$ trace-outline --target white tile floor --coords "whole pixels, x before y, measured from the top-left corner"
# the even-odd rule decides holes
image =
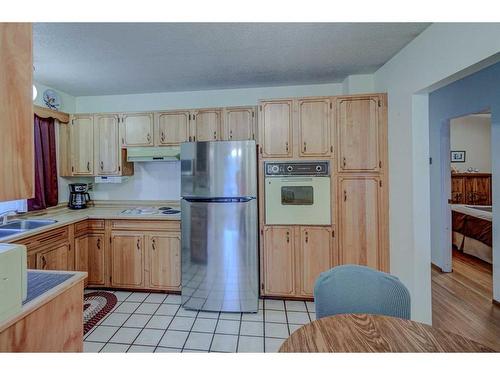
[[[84,352],[277,352],[283,341],[299,327],[315,319],[314,303],[310,302],[273,300],[259,300],[259,313],[217,313],[189,311],[180,307],[180,296],[155,293],[145,293],[113,291],[119,301],[114,309],[93,328],[84,338]]]

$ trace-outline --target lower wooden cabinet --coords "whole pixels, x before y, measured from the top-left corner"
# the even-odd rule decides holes
[[[298,253],[298,267],[297,272],[299,276],[299,289],[298,291],[301,296],[306,296],[313,297],[314,285],[319,274],[330,269],[333,264],[332,259],[332,230],[328,227],[299,227],[300,237],[299,241],[300,245],[297,249]]]
[[[294,228],[291,226],[268,226],[263,229],[264,251],[264,256],[263,267],[264,271],[263,280],[263,291],[265,295],[272,296],[293,296],[296,294],[295,283],[295,266],[294,243]]]
[[[70,244],[65,243],[55,247],[50,247],[44,250],[37,252],[36,257],[36,268],[44,270],[72,270],[71,263]]]
[[[146,235],[147,243],[147,263],[146,267],[148,276],[146,286],[153,289],[159,289],[180,290],[181,284],[181,273],[180,262],[181,244],[180,233],[170,233],[160,234]]]
[[[334,265],[333,258],[333,233],[331,227],[321,226],[265,226],[262,232],[263,248],[262,258],[263,262],[262,287],[262,293],[266,296],[309,298],[313,297],[314,284],[320,273],[329,269]]]
[[[110,282],[111,286],[120,287],[144,287],[144,236],[138,234],[127,232],[114,232],[111,234],[110,263]]]
[[[88,272],[87,285],[98,286],[105,286],[105,237],[104,233],[91,233],[75,238],[75,270]]]

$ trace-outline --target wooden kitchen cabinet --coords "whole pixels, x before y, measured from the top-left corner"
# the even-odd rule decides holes
[[[0,130],[1,134],[0,141],[0,147],[2,154],[0,161],[0,201],[6,201],[32,198],[34,194],[34,155],[32,79],[33,69],[32,46],[32,27],[30,23],[5,23],[0,23],[0,101],[1,115]]]
[[[329,270],[332,266],[332,250],[331,252],[332,232],[330,227],[317,227],[319,226],[306,227],[300,226],[300,236],[299,240],[300,246],[297,246],[298,256],[298,267],[299,282],[298,293],[304,297],[313,297],[314,287],[315,282],[320,273]]]
[[[154,146],[154,141],[153,137],[154,133],[154,118],[153,113],[123,113],[120,120],[121,124],[121,136],[122,146],[126,147],[129,146]]]
[[[172,290],[176,290],[180,291],[181,281],[181,265],[180,260],[181,254],[181,241],[179,232],[175,233],[162,233],[150,234],[146,236],[147,242],[147,268],[149,276],[145,287],[153,289]]]
[[[262,157],[269,158],[283,158],[292,157],[293,137],[293,100],[272,100],[270,101],[259,101],[259,135]]]
[[[160,146],[176,146],[183,142],[187,142],[189,140],[190,132],[190,111],[170,111],[168,112],[163,112],[155,113],[155,145]]]
[[[144,235],[127,232],[113,232],[111,235],[111,247],[110,252],[111,286],[122,287],[142,287],[144,284]]]
[[[330,114],[331,102],[329,98],[320,98],[316,99],[299,99],[297,105],[297,112],[299,140],[299,157],[319,157],[330,156],[333,151],[333,145],[331,137]]]
[[[296,291],[295,286],[295,266],[294,243],[294,230],[292,226],[266,226],[263,231],[264,249],[264,262],[263,267],[264,273],[263,277],[264,291],[265,295],[270,296],[294,296]]]
[[[465,178],[465,194],[466,204],[475,205],[492,205],[491,174],[482,174],[481,176],[477,175]]]
[[[43,270],[72,270],[71,261],[71,247],[69,243],[65,243],[58,246],[53,247],[40,251],[36,255],[36,268]]]
[[[94,138],[93,115],[72,115],[70,128],[71,148],[71,172],[73,176],[92,176],[94,173]]]
[[[367,266],[387,272],[388,258],[388,253],[385,249],[383,234],[385,230],[385,222],[383,218],[382,203],[382,194],[381,179],[376,176],[340,176],[338,188],[339,216],[339,252],[341,264],[357,264]]]
[[[191,116],[192,122],[191,133],[192,137],[192,141],[215,141],[221,139],[222,117],[222,109],[200,109],[192,112]]]
[[[88,272],[87,284],[93,286],[105,286],[105,235],[96,233],[94,234],[88,234],[75,238],[75,269],[79,271],[83,271]]]
[[[379,96],[361,96],[359,97],[343,97],[335,99],[336,113],[338,152],[339,152],[338,163],[339,172],[378,172],[382,165],[380,150],[379,107],[383,106]]]
[[[224,109],[224,125],[223,140],[255,140],[255,107],[232,107]]]

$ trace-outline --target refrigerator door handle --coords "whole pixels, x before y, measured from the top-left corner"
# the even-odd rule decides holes
[[[189,202],[210,203],[245,203],[250,201],[256,199],[255,197],[242,197],[220,198],[211,198],[189,197],[183,197],[183,199]]]

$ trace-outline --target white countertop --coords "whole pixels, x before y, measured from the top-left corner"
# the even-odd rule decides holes
[[[12,242],[54,229],[88,219],[106,219],[151,220],[180,221],[180,213],[168,215],[162,214],[123,214],[122,211],[135,207],[155,207],[168,206],[179,210],[179,202],[167,202],[157,203],[139,202],[135,201],[130,203],[122,202],[116,203],[96,202],[95,206],[84,209],[73,210],[63,206],[58,207],[26,214],[9,220],[22,219],[49,219],[56,220],[56,223],[51,224],[35,229],[0,238],[0,242]]]
[[[474,208],[469,205],[455,204],[451,204],[450,206],[452,211],[460,212],[461,213],[472,216],[489,221],[492,221],[492,212],[490,212]]]

